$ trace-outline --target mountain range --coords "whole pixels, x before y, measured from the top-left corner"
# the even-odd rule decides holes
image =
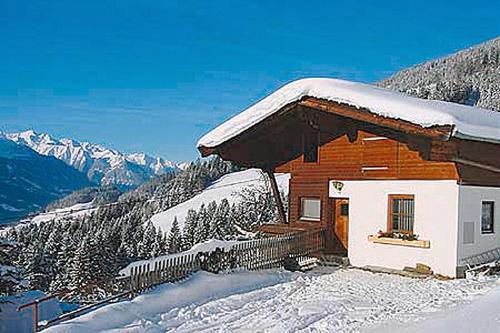
[[[57,139],[45,133],[38,133],[32,130],[22,132],[0,134],[5,138],[17,144],[29,147],[38,153],[45,156],[53,156],[85,174],[90,181],[99,185],[114,185],[124,190],[138,186],[154,176],[179,170],[178,166],[174,162],[158,157],[152,157],[144,153],[126,154],[116,150],[108,148],[102,145],[88,142],[80,142],[69,138]]]
[[[39,210],[49,203],[74,191],[92,185],[84,174],[53,157],[41,155],[30,148],[0,137],[0,224],[20,219],[31,212]]]

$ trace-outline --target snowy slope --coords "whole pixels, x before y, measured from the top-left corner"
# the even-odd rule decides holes
[[[182,230],[188,210],[192,209],[197,210],[202,204],[206,205],[212,201],[220,202],[224,197],[231,203],[236,202],[239,198],[234,194],[240,192],[245,188],[258,186],[264,183],[263,173],[258,169],[251,169],[243,171],[232,173],[224,176],[215,182],[201,193],[189,200],[173,207],[165,211],[152,216],[151,220],[154,226],[168,233],[175,216],[176,217]],[[290,176],[289,174],[276,174],[279,189],[285,193],[288,193],[288,183]]]
[[[86,203],[77,204],[67,207],[54,209],[50,211],[37,214],[32,214],[26,218],[22,219],[17,223],[15,225],[6,227],[0,230],[0,237],[5,236],[10,229],[11,228],[21,229],[27,224],[32,223],[39,224],[50,221],[68,221],[81,220],[85,216],[89,215],[98,209],[91,202]]]
[[[68,207],[55,209],[51,211],[47,212],[41,213],[32,217],[20,221],[21,224],[26,223],[35,223],[37,224],[53,220],[59,220],[71,218],[79,218],[90,214],[97,209],[91,202],[76,204],[72,206]]]
[[[81,142],[67,138],[59,139],[54,138],[47,134],[42,133],[40,134],[28,129],[28,131],[7,134],[3,134],[4,137],[18,144],[27,146],[42,155],[55,157],[63,161],[67,164],[86,174],[90,181],[103,185],[108,185],[112,184],[122,187],[128,187],[140,185],[149,179],[154,175],[157,175],[178,170],[176,163],[157,157],[152,157],[143,153],[125,154],[116,150],[105,147],[101,145],[87,142]]]
[[[132,300],[109,305],[60,325],[50,328],[45,332],[70,332],[74,333],[99,332],[286,332],[366,332],[385,323],[389,327],[404,328],[406,323],[425,320],[429,314],[447,314],[453,312],[454,307],[469,303],[482,309],[482,302],[495,306],[487,292],[494,290],[495,295],[500,287],[495,280],[464,280],[442,281],[435,279],[414,279],[385,274],[375,274],[354,269],[330,270],[304,274],[273,271],[213,275],[205,272],[196,273],[191,279],[177,284],[167,284]],[[483,321],[491,323],[498,320],[494,308],[474,318],[477,323]],[[459,322],[449,323],[455,327],[470,325],[468,317],[460,317]],[[490,330],[475,331],[485,333],[497,333]],[[441,332],[431,330],[427,332]]]
[[[105,332],[166,332],[168,328],[162,329],[154,324],[146,324],[149,328],[141,327],[141,322],[146,322],[146,318],[154,318],[159,321],[162,313],[171,310],[180,309],[230,295],[241,293],[276,284],[290,279],[293,274],[285,273],[275,273],[271,274],[260,272],[247,272],[227,275],[221,274],[217,275],[205,272],[197,272],[189,280],[176,284],[164,284],[150,293],[139,296],[132,300],[109,305],[62,324],[47,329],[41,332],[76,333]]]
[[[425,127],[429,127],[437,125],[453,125],[456,136],[471,137],[480,140],[500,142],[500,113],[488,110],[453,103],[415,98],[410,96],[371,85],[335,79],[319,78],[310,78],[291,82],[249,108],[224,123],[201,138],[198,143],[199,147],[214,147],[234,137],[258,123],[287,105],[308,96],[345,104],[358,108],[363,108],[381,116],[404,120]]]

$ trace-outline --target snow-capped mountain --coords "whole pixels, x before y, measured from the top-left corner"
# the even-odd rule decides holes
[[[164,158],[158,157],[152,157],[144,153],[134,153],[126,156],[127,161],[140,165],[148,167],[153,170],[157,174],[163,174],[167,172],[171,172],[173,170],[180,169],[174,162],[167,160],[162,159]]]
[[[108,148],[98,144],[87,142],[80,142],[69,138],[57,139],[45,133],[38,133],[32,130],[22,132],[3,134],[4,137],[18,144],[27,146],[42,155],[55,157],[69,165],[86,174],[89,180],[102,185],[116,185],[122,188],[127,188],[136,186],[142,184],[153,176],[169,172],[174,172],[178,170],[177,165],[173,162],[157,157],[152,157],[144,153],[126,154],[113,149]]]
[[[53,157],[44,156],[23,145],[18,145],[0,136],[0,224],[17,220],[32,212],[40,209],[49,203],[74,191],[91,185],[85,175]]]

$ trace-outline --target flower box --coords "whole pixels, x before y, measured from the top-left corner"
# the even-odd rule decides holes
[[[378,237],[373,235],[369,235],[368,237],[368,241],[375,243],[402,246],[421,248],[430,248],[430,241],[428,240],[405,240],[396,238],[382,237]]]

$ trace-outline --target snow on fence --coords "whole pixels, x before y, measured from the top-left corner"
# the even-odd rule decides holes
[[[182,255],[152,263],[147,263],[137,266],[132,267],[130,271],[130,290],[133,294],[150,289],[151,288],[162,283],[169,282],[175,282],[188,276],[200,269],[200,261],[197,254],[189,254],[185,255]]]
[[[299,262],[306,260],[311,254],[321,251],[325,244],[325,228],[316,230],[241,242],[222,248],[217,248],[209,252],[178,254],[172,257],[165,257],[159,261],[158,258],[143,262],[139,266],[135,262],[132,267],[124,270],[130,282],[130,290],[132,294],[137,294],[152,288],[160,284],[168,282],[175,282],[187,277],[196,271],[203,270],[212,272],[227,271],[242,269],[247,270],[256,270],[283,267],[287,260],[293,259]]]

